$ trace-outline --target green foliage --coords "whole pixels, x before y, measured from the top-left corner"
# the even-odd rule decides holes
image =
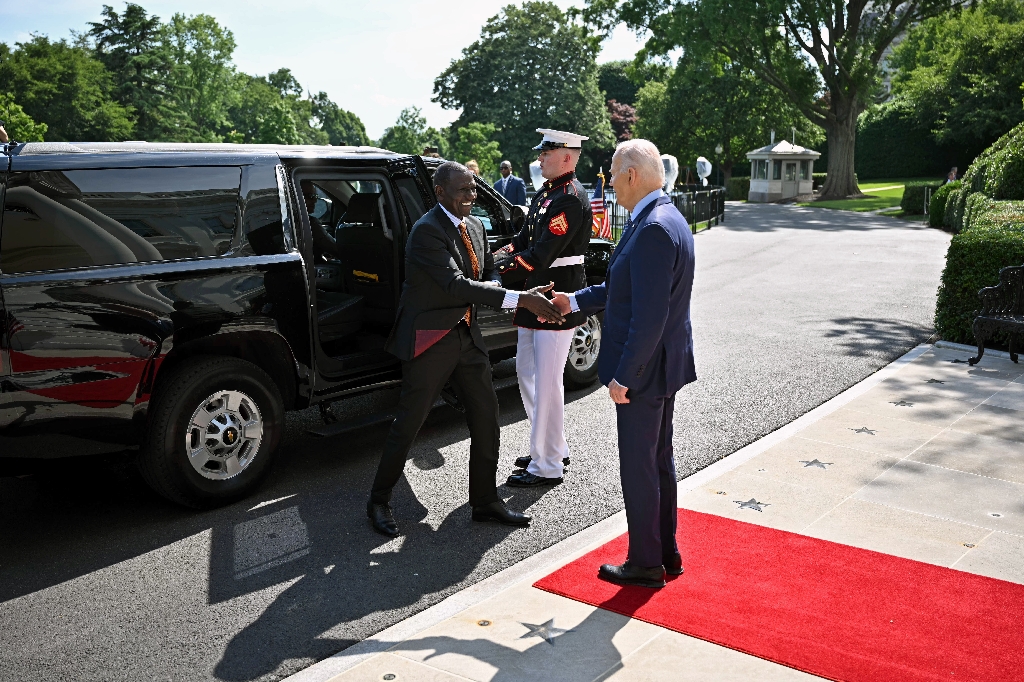
[[[943,184],[938,181],[933,182],[921,181],[917,182],[909,182],[905,184],[900,206],[905,214],[916,215],[920,215],[924,213],[926,190],[937,191]]]
[[[662,152],[675,155],[682,167],[693,167],[699,155],[715,160],[715,146],[720,143],[724,149],[720,161],[726,182],[735,166],[750,167],[745,153],[768,143],[772,128],[781,133],[795,126],[802,144],[812,147],[821,141],[821,131],[807,121],[794,106],[779,99],[777,92],[748,69],[727,58],[711,53],[704,57],[684,55],[666,82],[650,81],[638,92],[636,135],[653,140]]]
[[[232,127],[232,141],[243,143],[274,144],[300,144],[305,141],[299,131],[300,122],[290,100],[264,78],[239,73],[234,75],[232,91],[235,95],[225,114]],[[326,142],[326,134],[321,133],[324,142]]]
[[[1024,264],[1024,201],[1001,201],[979,206],[970,228],[953,236],[951,241],[938,293],[936,308],[935,327],[944,339],[964,343],[973,342],[971,326],[979,306],[978,291],[984,287],[997,285],[1000,268]]]
[[[51,141],[95,141],[132,139],[133,133],[133,110],[113,100],[113,81],[103,64],[95,58],[87,47],[62,40],[50,41],[46,36],[32,36],[31,40],[17,44],[12,52],[6,45],[0,44],[0,91],[10,95],[31,119],[47,125],[46,138]]]
[[[635,105],[639,87],[630,76],[630,62],[624,60],[608,62],[598,65],[598,86],[604,93],[605,100],[613,99],[622,104]]]
[[[861,115],[858,124],[855,167],[858,176],[875,179],[936,176],[941,177],[958,161],[956,153],[939,147],[927,124],[923,123],[915,110],[914,104],[906,97],[898,96],[883,104],[870,108]]]
[[[330,100],[326,92],[321,91],[311,98],[311,109],[315,122],[319,124],[319,128],[327,134],[329,144],[337,146],[345,145],[356,146],[362,146],[370,144],[364,125],[356,115],[339,107],[336,103]]]
[[[378,142],[378,146],[397,153],[414,154],[420,154],[426,144],[427,124],[426,119],[418,107],[412,106],[401,111],[395,125],[387,128]]]
[[[749,197],[750,181],[750,177],[732,177],[726,182],[727,192],[727,198],[731,200],[745,200]]]
[[[943,227],[945,223],[946,204],[951,192],[958,189],[961,185],[961,181],[957,180],[943,185],[933,192],[929,206],[929,225],[933,227]]]
[[[501,151],[498,142],[493,139],[497,129],[493,124],[488,124],[473,122],[455,130],[454,153],[455,159],[463,163],[473,159],[477,160],[480,170],[480,176],[492,180],[497,180],[498,166],[501,160]]]
[[[1024,165],[1024,122],[1001,137],[977,157],[962,177],[962,184],[958,190],[952,192],[947,202],[945,223],[956,233],[968,228],[965,219],[969,199],[977,192],[988,198],[1013,199],[1024,198],[1024,181],[1022,181],[1022,165]]]
[[[226,94],[231,92],[234,84],[234,72],[231,58],[236,45],[231,31],[220,26],[211,15],[201,14],[189,17],[177,12],[166,26],[166,40],[174,65],[169,75],[169,85],[176,107],[187,116],[188,128],[175,131],[175,136],[179,141],[200,142],[214,142],[222,140],[220,131],[230,127],[227,118],[229,103]]]
[[[173,139],[175,131],[189,125],[186,118],[169,95],[168,77],[172,70],[173,62],[168,43],[164,39],[164,28],[158,16],[148,15],[145,9],[135,3],[127,3],[123,13],[119,14],[110,6],[104,4],[101,22],[90,22],[89,36],[94,39],[94,53],[111,74],[114,85],[111,93],[119,103],[134,110],[136,118],[134,136],[139,139],[158,141]]]
[[[955,0],[921,0],[909,3],[824,3],[813,0],[771,1],[767,0],[631,0],[621,3],[610,0],[589,0],[584,14],[589,20],[608,29],[623,20],[630,28],[652,32],[644,53],[663,56],[681,47],[687,57],[715,53],[752,71],[815,124],[826,129],[830,146],[828,176],[824,190],[828,195],[845,196],[857,191],[854,173],[856,120],[878,90],[881,60],[888,46],[910,25],[945,11]]]
[[[0,120],[4,121],[9,139],[21,142],[42,142],[47,129],[46,123],[37,123],[26,113],[20,105],[16,103],[11,95],[0,92]]]
[[[614,140],[604,97],[599,87],[595,59],[600,47],[600,38],[589,33],[586,28],[567,17],[553,2],[525,2],[520,8],[509,4],[484,24],[479,39],[463,50],[461,56],[435,79],[433,99],[447,109],[461,109],[462,113],[453,128],[458,129],[472,122],[500,124],[496,140],[509,159],[524,173],[536,154],[532,149],[538,142],[537,128],[555,128],[589,136],[579,170],[584,172],[591,163],[588,155],[595,150],[611,150]]]
[[[894,51],[891,62],[895,68],[893,90],[908,101],[911,109],[925,128],[934,130],[937,142],[964,150],[970,159],[1024,119],[1021,86],[1024,78],[1024,0],[988,0],[957,12],[947,13],[924,21],[910,30],[906,37]]]

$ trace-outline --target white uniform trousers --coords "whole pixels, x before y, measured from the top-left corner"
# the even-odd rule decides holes
[[[524,407],[531,424],[530,455],[532,460],[527,469],[528,473],[547,478],[560,478],[563,474],[563,458],[568,457],[569,453],[563,427],[564,407],[563,372],[575,330],[538,330],[519,327],[518,332],[518,343],[516,363],[517,375]]]

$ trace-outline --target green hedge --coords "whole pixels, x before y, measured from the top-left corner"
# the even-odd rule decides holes
[[[812,176],[813,185],[813,189],[817,189],[821,187],[824,183],[827,177],[827,173],[824,172],[820,173],[813,173]]]
[[[946,223],[956,234],[968,228],[965,223],[968,200],[976,193],[995,199],[1024,199],[1024,124],[1019,124],[978,156],[962,177],[961,187],[950,195],[947,201]]]
[[[905,214],[923,214],[926,190],[930,188],[933,192],[939,189],[943,184],[938,181],[917,181],[906,183],[900,206]]]
[[[745,200],[748,198],[750,186],[750,177],[731,177],[727,184],[727,198],[731,200]]]
[[[929,225],[933,227],[944,227],[945,214],[947,202],[950,193],[960,187],[961,181],[958,180],[953,182],[944,184],[938,189],[933,192],[929,206]]]
[[[944,339],[962,343],[973,343],[972,323],[979,306],[978,291],[982,288],[995,285],[999,280],[999,270],[1004,267],[1024,264],[1024,201],[993,201],[979,193],[974,193],[969,202],[969,228],[952,237],[938,293],[935,322],[936,329]]]

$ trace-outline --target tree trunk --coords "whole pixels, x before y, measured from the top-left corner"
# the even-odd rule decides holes
[[[722,172],[722,186],[727,187],[732,176],[733,162],[730,160],[726,160],[722,162],[720,167]]]
[[[826,130],[829,154],[826,180],[818,199],[842,199],[852,195],[860,195],[854,170],[856,133],[858,113],[858,107],[851,104],[835,106],[836,122],[826,124]]]

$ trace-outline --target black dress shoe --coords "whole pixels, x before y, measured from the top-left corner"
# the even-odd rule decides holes
[[[500,501],[496,501],[484,506],[478,507],[474,507],[472,513],[472,520],[482,522],[490,521],[512,526],[523,527],[528,527],[532,517],[517,511],[509,509]]]
[[[531,456],[521,456],[516,459],[514,463],[517,468],[523,469],[527,468],[531,461]],[[570,457],[564,457],[562,461],[564,467],[569,466],[570,462]]]
[[[677,554],[663,559],[666,574],[675,576],[683,574],[684,570],[681,560],[681,556]]]
[[[371,521],[372,526],[375,531],[388,537],[395,538],[399,536],[400,532],[389,505],[385,504],[369,502],[367,505],[367,514]]]
[[[603,564],[599,570],[599,578],[618,584],[632,586],[637,586],[649,588],[661,588],[666,586],[664,566],[646,567],[631,566],[628,561],[621,565]]]
[[[515,487],[532,487],[546,485],[557,485],[563,482],[561,477],[553,478],[548,478],[535,475],[525,470],[522,470],[511,475],[507,480],[507,485]]]

